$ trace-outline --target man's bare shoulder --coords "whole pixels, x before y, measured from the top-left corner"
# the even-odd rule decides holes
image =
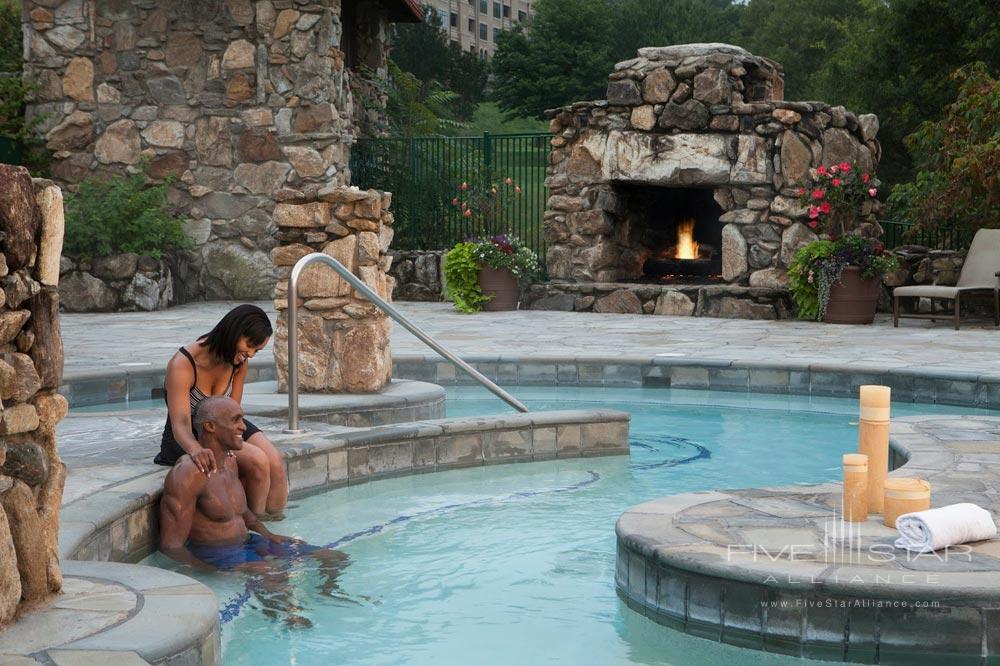
[[[178,460],[168,473],[164,481],[164,492],[168,495],[199,495],[207,483],[208,477],[198,469],[193,460],[186,453]]]

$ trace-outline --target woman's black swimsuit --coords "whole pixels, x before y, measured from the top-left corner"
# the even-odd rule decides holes
[[[168,414],[167,421],[162,435],[160,451],[154,459],[154,463],[166,466],[173,466],[176,462],[185,452],[174,436]],[[189,392],[192,422],[198,406],[203,401],[208,398],[197,386],[197,369],[193,358],[186,348],[182,347],[178,350],[190,361],[194,370],[194,383]],[[244,418],[246,429],[242,436],[245,441],[262,430]],[[226,388],[222,395],[229,397],[232,393],[233,381],[237,367],[234,366]]]

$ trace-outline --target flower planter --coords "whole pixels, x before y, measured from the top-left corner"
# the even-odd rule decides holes
[[[479,269],[478,277],[480,287],[484,295],[493,297],[483,305],[483,311],[508,311],[517,309],[519,298],[519,281],[508,268],[499,270],[484,266]]]
[[[831,286],[829,302],[823,319],[825,323],[845,324],[871,324],[874,319],[879,295],[880,281],[876,278],[863,279],[858,266],[847,266],[843,271],[840,279]]]

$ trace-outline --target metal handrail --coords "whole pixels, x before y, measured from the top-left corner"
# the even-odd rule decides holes
[[[520,412],[529,412],[526,406],[464,361],[438,343],[377,294],[342,264],[331,256],[318,252],[301,257],[294,266],[288,279],[288,371],[289,427],[282,432],[293,434],[304,432],[299,427],[297,364],[298,342],[297,319],[297,287],[299,276],[307,265],[316,261],[322,261],[332,268],[356,290],[409,331],[439,354],[468,373],[481,384]]]

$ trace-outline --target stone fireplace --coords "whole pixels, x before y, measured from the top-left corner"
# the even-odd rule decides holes
[[[525,299],[531,308],[782,319],[795,314],[786,288],[785,272],[794,252],[824,230],[809,228],[806,208],[799,206],[797,190],[808,182],[810,168],[844,161],[871,171],[880,155],[877,118],[819,102],[784,101],[781,65],[725,43],[641,48],[636,58],[618,64],[610,76],[606,100],[578,103],[548,112],[552,137],[547,182],[550,194],[544,219],[547,244],[546,265],[551,282],[533,286]],[[859,214],[867,232],[878,231],[871,202]]]

